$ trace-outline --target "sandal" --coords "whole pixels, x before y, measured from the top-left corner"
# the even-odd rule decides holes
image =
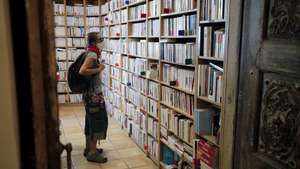
[[[97,150],[97,153],[102,154],[103,153],[103,149],[101,148],[95,150]],[[88,150],[86,149],[84,149],[84,154],[83,152],[84,157],[86,157],[88,152]]]
[[[101,163],[103,163],[107,162],[107,158],[102,155],[98,153],[96,153],[88,152],[86,157],[87,161],[92,162]]]

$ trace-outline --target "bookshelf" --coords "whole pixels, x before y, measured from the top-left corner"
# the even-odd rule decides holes
[[[85,50],[86,42],[86,33],[90,31],[100,31],[100,7],[99,5],[100,1],[96,0],[89,1],[87,0],[76,0],[71,1],[67,0],[53,0],[54,9],[55,23],[56,45],[56,61],[58,65],[59,69],[59,78],[57,82],[58,96],[59,104],[81,103],[82,99],[81,95],[73,94],[70,90],[67,83],[67,70],[71,63],[75,61],[77,56],[78,56]],[[62,65],[63,69],[60,69]]]
[[[81,4],[84,12],[74,17],[83,17],[84,25],[67,25],[67,18],[72,16],[67,10],[67,6],[75,6],[75,3],[69,4],[63,0],[62,13],[57,13],[59,26],[65,28],[66,33],[56,36],[64,39],[64,43],[57,45],[66,50],[77,47],[83,48],[81,45],[68,45],[67,27],[83,27],[85,32],[98,29],[105,40],[105,47],[102,51],[102,58],[105,62],[106,68],[102,76],[105,99],[107,103],[107,109],[111,116],[119,121],[124,130],[127,130],[129,135],[133,140],[149,157],[156,164],[161,168],[167,167],[163,151],[164,146],[168,147],[175,153],[174,158],[185,161],[194,169],[198,169],[202,157],[197,157],[197,151],[203,151],[200,146],[207,146],[215,155],[209,160],[216,161],[218,152],[222,152],[219,133],[222,127],[220,120],[224,114],[222,109],[223,91],[223,67],[226,63],[225,48],[225,30],[227,23],[224,0],[192,0],[188,1],[172,0],[99,0],[91,1],[83,0],[76,5]],[[57,60],[68,63],[74,60],[66,51],[66,56]],[[216,162],[209,168],[221,168]],[[92,11],[98,9],[98,13],[88,12],[87,8]],[[81,38],[85,36],[72,36],[71,38]],[[58,93],[68,95],[68,91]],[[59,22],[64,17],[63,23]]]

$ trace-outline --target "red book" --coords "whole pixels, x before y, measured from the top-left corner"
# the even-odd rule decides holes
[[[140,15],[141,18],[146,18],[147,14],[146,16],[146,13],[141,13],[141,17]]]

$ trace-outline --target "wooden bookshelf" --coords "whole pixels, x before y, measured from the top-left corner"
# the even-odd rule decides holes
[[[197,0],[197,7],[198,8],[184,11],[169,13],[163,13],[162,1],[158,1],[158,16],[149,16],[150,5],[150,0],[145,0],[118,6],[117,8],[104,14],[100,14],[99,16],[104,16],[116,12],[120,12],[120,10],[127,9],[127,20],[120,19],[118,22],[113,24],[100,26],[100,29],[104,30],[104,28],[115,26],[125,26],[127,29],[127,35],[117,36],[111,36],[109,28],[108,30],[108,40],[114,40],[123,41],[127,44],[126,53],[104,49],[102,50],[110,55],[115,53],[124,55],[130,58],[140,58],[148,60],[147,67],[148,71],[150,67],[150,63],[157,63],[159,74],[159,80],[151,79],[138,73],[128,70],[123,67],[107,64],[110,67],[117,67],[120,71],[119,79],[115,77],[109,77],[109,82],[108,89],[110,89],[112,93],[120,96],[125,99],[125,101],[131,104],[141,112],[146,115],[146,123],[148,118],[153,118],[159,122],[158,129],[158,159],[157,164],[160,168],[164,168],[161,156],[161,144],[165,144],[166,146],[170,147],[167,141],[161,139],[160,127],[163,126],[161,122],[161,108],[162,106],[172,110],[184,116],[188,120],[194,121],[194,115],[191,115],[185,111],[177,107],[172,106],[162,101],[162,87],[165,86],[193,97],[193,107],[194,109],[206,107],[211,107],[219,111],[222,111],[222,103],[217,103],[208,99],[208,97],[198,96],[198,74],[199,64],[207,63],[209,62],[216,63],[219,67],[225,65],[226,59],[203,56],[203,35],[202,37],[204,27],[222,27],[226,28],[227,20],[226,19],[205,20],[201,20],[203,17],[202,5],[203,1]],[[164,60],[162,60],[160,55],[155,58],[150,58],[150,53],[148,53],[149,46],[148,42],[167,43],[195,43],[196,45],[196,50],[192,58],[193,62],[192,64],[185,64],[175,63]],[[162,81],[163,77],[162,70],[163,64],[169,64],[178,68],[194,71],[195,76],[194,81],[193,91],[185,90],[176,86],[172,86]],[[164,19],[175,18],[181,16],[190,15],[192,14],[196,14],[196,26],[195,35],[169,36],[164,36],[163,25]],[[147,110],[144,110],[142,104],[138,105],[129,100],[128,96],[121,96],[119,91],[114,91],[112,88],[112,80],[116,80],[135,92],[140,94],[148,100],[150,99],[157,104],[158,113],[157,117],[152,116]],[[143,92],[125,84],[122,79],[122,70],[135,76],[141,77],[147,80],[147,84],[152,81],[158,83],[159,98],[154,98]],[[146,42],[146,55],[144,56],[129,54],[129,46],[128,48],[129,41],[139,41],[142,40]],[[129,20],[129,8],[146,4],[147,8],[147,14],[146,18],[142,18]],[[132,27],[132,23],[140,23],[145,21],[147,30],[144,36],[133,36]],[[215,146],[218,147],[219,151],[222,151],[216,136],[210,135],[200,135],[196,133],[192,133],[194,138],[199,139],[197,138],[203,139]],[[150,36],[149,27],[149,23],[154,20],[158,20],[160,27],[158,36]],[[168,130],[168,133],[173,135],[181,141],[191,146],[192,145]],[[187,157],[185,153],[181,153],[181,158],[190,162],[191,157]],[[146,133],[147,137],[144,143],[148,144],[148,132],[148,127],[146,124]],[[200,47],[198,46],[200,41],[201,42]],[[102,3],[109,2],[107,0]],[[226,96],[222,96],[223,100]],[[122,113],[129,114],[125,112],[119,112]],[[176,151],[174,147],[172,151]],[[155,35],[153,29],[153,35]]]

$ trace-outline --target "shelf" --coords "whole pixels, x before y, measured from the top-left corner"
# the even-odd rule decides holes
[[[115,23],[113,24],[108,25],[110,26],[121,25],[119,24],[121,23]]]
[[[159,39],[159,36],[148,36],[149,39]]]
[[[57,80],[57,82],[67,82],[67,80]]]
[[[142,39],[147,37],[145,36],[128,36],[128,38],[141,38]]]
[[[100,17],[100,15],[88,15],[85,17]]]
[[[148,58],[144,57],[138,55],[130,54],[126,54],[129,56],[141,58],[146,59]]]
[[[127,20],[126,22],[121,22],[121,24],[127,24]]]
[[[147,18],[149,19],[159,19],[159,16],[151,16],[149,17]]]
[[[159,119],[148,112],[146,113],[152,118],[158,121],[159,121]]]
[[[170,17],[182,15],[187,14],[196,13],[197,11],[197,9],[192,9],[192,10],[177,12],[169,13],[161,14],[161,17]]]
[[[159,161],[152,156],[152,155],[148,153],[148,157],[157,165],[159,165]]]
[[[68,17],[84,17],[84,15],[78,15],[70,14],[65,15]]]
[[[104,16],[108,14],[109,13],[102,13],[104,14],[100,14],[100,16]]]
[[[65,25],[55,25],[55,27],[65,27]]]
[[[148,80],[153,81],[157,83],[161,83],[160,82],[159,80],[149,78],[145,76],[140,75],[140,77],[142,77]]]
[[[133,23],[146,21],[146,18],[139,18],[141,19],[137,19],[129,20],[128,23]]]
[[[207,60],[215,61],[224,62],[224,59],[222,58],[208,57],[201,56],[197,57],[200,59]]]
[[[68,48],[72,48],[85,49],[85,47],[75,46],[68,46]]]
[[[122,37],[120,36],[111,36],[108,38],[113,39],[120,39]]]
[[[195,133],[196,135],[208,141],[214,145],[218,147],[219,147],[219,143],[218,145],[216,136],[210,135],[206,135]]]
[[[125,6],[120,7],[120,10],[127,8],[127,5],[123,5]]]
[[[86,38],[83,36],[69,36],[66,38]]]
[[[193,120],[195,118],[191,115],[186,113],[185,111],[181,110],[180,109],[173,106],[167,104],[162,101],[160,103],[165,106],[171,109],[172,109],[177,112]]]
[[[182,157],[183,153],[184,152],[182,152],[179,150],[178,150],[174,147],[170,145],[167,141],[168,140],[162,139],[160,139],[162,143],[169,147],[171,150],[181,157]]]
[[[77,26],[71,25],[67,25],[67,27],[85,27],[83,26]]]
[[[108,27],[110,25],[100,25],[100,27]]]
[[[185,64],[172,62],[164,60],[161,60],[162,63],[165,63],[179,66],[187,67],[191,68],[195,68],[195,65],[191,64]]]
[[[159,59],[150,57],[147,57],[148,60],[152,60],[159,61]]]
[[[153,138],[153,139],[157,141],[158,139],[151,134],[152,133],[147,132],[147,134]]]
[[[220,109],[221,107],[221,103],[218,103],[213,101],[207,98],[209,97],[206,96],[197,96],[197,98],[203,101],[210,103],[215,107]]]
[[[197,36],[195,35],[188,35],[186,36],[163,36],[160,38],[164,38],[175,39],[186,39],[197,38]]]
[[[191,91],[188,91],[183,89],[176,86],[172,86],[166,83],[161,81],[160,83],[165,86],[175,89],[181,91],[190,95],[194,95],[195,94]]]
[[[225,24],[225,20],[207,20],[205,21],[199,21],[199,24],[202,25],[216,24]]]
[[[141,1],[129,4],[126,6],[131,7],[136,6],[147,2],[144,0],[142,1]]]
[[[165,165],[162,161],[161,162],[160,160],[160,165],[163,169],[167,169],[166,163]]]
[[[54,16],[65,16],[65,14],[54,14]]]
[[[172,136],[174,136],[179,140],[184,143],[185,143],[190,146],[193,147],[192,143],[190,143],[176,135],[174,132],[168,129],[167,128],[168,132],[172,133]]]

